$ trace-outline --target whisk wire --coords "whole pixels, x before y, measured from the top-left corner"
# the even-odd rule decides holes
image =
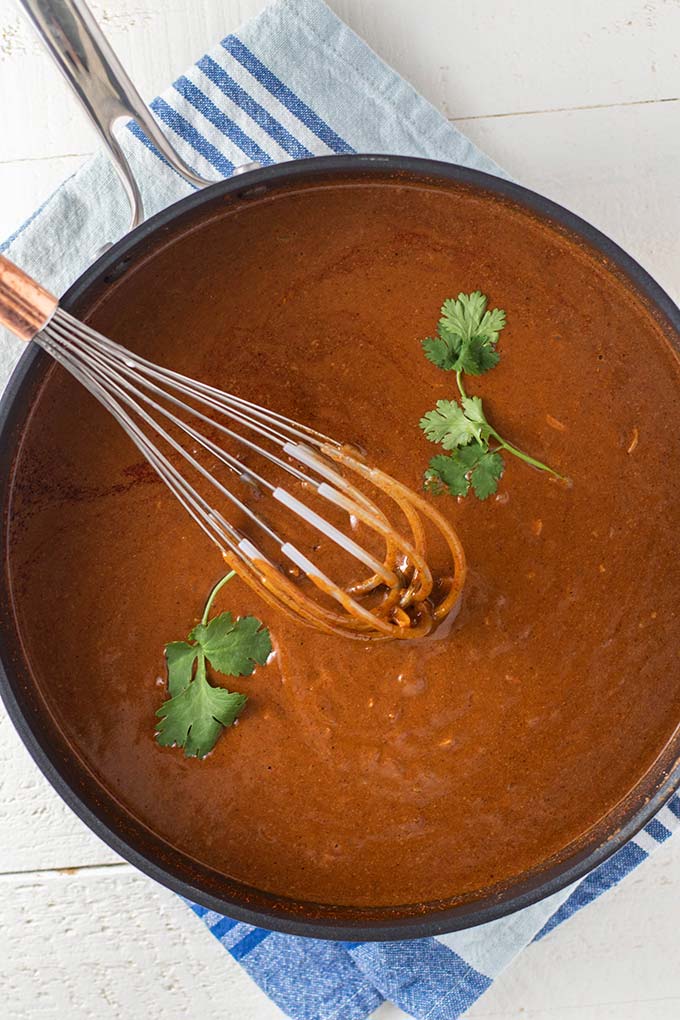
[[[455,604],[464,580],[465,560],[456,534],[440,514],[400,483],[365,463],[358,451],[286,416],[152,362],[133,353],[59,308],[34,338],[112,414],[191,517],[220,549],[223,555],[264,598],[305,622],[327,631],[365,639],[420,636],[428,632],[436,618]],[[199,448],[241,480],[253,492],[266,493],[282,507],[371,571],[371,575],[342,587],[293,543],[279,535],[275,528],[198,458]],[[219,500],[224,500],[276,545],[279,554],[312,583],[314,589],[340,607],[338,612],[318,601],[288,575],[193,485],[158,443],[164,444],[206,483]],[[249,461],[258,457],[337,510],[378,539],[383,547],[382,559]],[[444,537],[453,558],[449,590],[436,607],[427,605],[434,583],[425,555],[424,515]],[[346,471],[371,487],[383,499],[390,499],[404,517],[410,535],[404,535],[378,502],[355,484]],[[248,460],[219,444],[218,435],[244,451]],[[370,606],[361,599],[373,594]]]
[[[263,487],[269,489],[274,498],[303,520],[371,569],[391,588],[399,583],[396,575],[354,541],[281,486],[275,486],[253,468],[245,469],[238,459],[181,419],[140,389],[131,379],[140,380],[131,372],[131,364],[138,368],[138,363],[123,349],[109,341],[101,346],[96,340],[96,334],[90,336],[88,344],[79,343],[59,321],[51,326],[68,351],[77,349],[82,360],[89,364],[103,385],[107,384],[152,428],[179,453],[206,479],[258,526],[264,528],[284,552],[291,547],[277,535],[241,500],[221,483],[135,402],[135,398],[155,410],[241,477],[253,478]],[[147,388],[185,410],[261,455],[298,479],[314,486],[319,495],[353,515],[358,508],[325,483],[319,483],[269,451],[167,393],[153,381],[142,377]],[[282,438],[274,438],[295,457],[300,452],[299,447],[293,448]],[[305,463],[318,470],[320,466],[318,457],[308,456]],[[184,391],[191,391],[187,380],[176,376]],[[102,368],[101,361],[108,365],[110,372],[108,380]],[[337,472],[327,473],[336,482],[342,479]]]

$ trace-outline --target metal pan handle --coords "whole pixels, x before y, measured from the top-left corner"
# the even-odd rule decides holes
[[[193,171],[177,153],[163,133],[110,46],[83,0],[19,0],[48,50],[96,127],[122,182],[131,205],[131,229],[145,217],[140,191],[122,148],[113,129],[119,121],[132,118],[175,170],[191,184],[201,187],[211,183]],[[251,168],[251,164],[238,170]]]

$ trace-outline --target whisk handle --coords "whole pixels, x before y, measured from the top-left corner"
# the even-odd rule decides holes
[[[0,323],[21,339],[29,341],[44,327],[51,318],[58,305],[58,300],[19,268],[0,254]]]
[[[115,125],[122,120],[133,119],[177,172],[195,186],[202,187],[210,182],[198,175],[176,152],[163,133],[101,31],[93,15],[83,0],[19,0],[39,35],[99,133],[126,191],[132,210],[131,227],[136,226],[144,217],[141,194],[124,152],[114,132]]]

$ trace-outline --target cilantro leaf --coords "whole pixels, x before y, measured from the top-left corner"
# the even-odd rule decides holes
[[[444,449],[450,450],[467,443],[472,439],[479,439],[482,432],[479,422],[468,417],[464,410],[456,401],[446,400],[439,400],[436,405],[436,409],[429,412],[421,419],[420,425],[429,441],[441,443]]]
[[[165,702],[155,714],[160,720],[157,726],[156,740],[162,746],[176,746],[184,748],[186,757],[203,757],[212,749],[223,728],[232,725],[246,704],[246,696],[211,686],[207,680],[204,655],[199,652],[195,678],[182,691]]]
[[[444,487],[454,496],[466,496],[470,488],[470,484],[467,474],[469,469],[464,466],[458,458],[441,454],[432,458],[425,473],[425,487],[436,492],[442,492]]]
[[[500,332],[506,326],[506,315],[504,310],[496,309],[490,311],[486,311],[477,328],[477,334],[481,336],[486,336],[492,343],[496,343]]]
[[[448,299],[442,305],[437,338],[423,341],[426,355],[437,366],[445,369],[476,375],[483,374],[498,363],[499,356],[494,346],[497,342],[500,331],[505,326],[505,313],[499,309],[487,310],[487,298],[479,290],[467,295],[461,292],[456,300]]]
[[[459,449],[455,454],[458,463],[464,467],[468,471],[474,468],[487,453],[488,448],[486,443],[473,443]]]
[[[165,648],[165,654],[168,672],[168,689],[171,697],[178,695],[188,686],[191,681],[195,659],[198,651],[196,647],[182,641],[169,643]]]
[[[500,357],[498,353],[484,337],[473,336],[462,348],[457,364],[457,370],[472,375],[481,375],[498,364]]]
[[[460,335],[464,339],[468,339],[479,324],[486,308],[487,302],[486,298],[479,290],[467,295],[459,292],[458,298],[445,300],[441,308],[441,323]]]
[[[429,441],[441,443],[444,449],[449,450],[464,446],[474,440],[480,443],[487,440],[492,431],[484,413],[481,398],[464,396],[461,400],[461,404],[451,400],[438,400],[435,409],[425,414],[419,423]]]
[[[244,617],[234,621],[230,612],[224,612],[206,624],[199,623],[190,633],[189,639],[197,641],[212,667],[219,672],[235,676],[248,676],[252,674],[256,664],[264,665],[272,649],[269,633],[256,617]]]
[[[489,429],[489,425],[483,410],[483,406],[481,398],[477,396],[470,397],[466,396],[462,398],[462,404],[466,418],[471,422],[480,424],[483,428],[483,431]]]
[[[459,337],[449,333],[444,333],[440,328],[437,337],[423,339],[422,344],[425,355],[436,366],[445,370],[454,370],[460,359],[461,341]]]
[[[484,500],[497,491],[499,480],[504,472],[504,461],[500,453],[487,451],[479,459],[470,474],[471,483],[475,494],[480,500]]]
[[[478,290],[468,295],[460,292],[456,300],[448,299],[442,304],[440,324],[457,334],[465,341],[470,339],[474,336],[485,338],[491,343],[497,343],[499,331],[505,327],[505,313],[502,309],[487,310],[487,297]]]
[[[209,621],[209,614],[216,595],[235,573],[231,571],[214,586],[207,599],[200,623],[193,628],[186,641],[171,642],[165,647],[169,697],[157,711],[156,741],[162,746],[184,746],[186,757],[202,757],[210,751],[224,728],[233,724],[247,702],[244,695],[211,685],[207,678],[206,661],[217,671],[234,676],[250,676],[257,664],[264,665],[272,649],[269,632],[256,617],[246,617],[235,620],[230,612],[224,612]]]
[[[473,442],[455,450],[449,455],[438,455],[432,458],[425,474],[425,482],[428,489],[439,492],[445,487],[453,496],[467,496],[471,485],[476,496],[481,499],[485,499],[497,490],[497,484],[504,470],[504,461],[499,453],[490,451],[486,443]]]

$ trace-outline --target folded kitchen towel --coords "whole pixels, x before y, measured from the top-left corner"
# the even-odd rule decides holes
[[[228,177],[238,165],[252,159],[262,164],[323,154],[361,152],[419,155],[459,163],[505,177],[503,172],[381,60],[319,0],[279,0],[234,35],[229,35],[151,104],[155,114],[186,160],[207,178]],[[258,929],[192,905],[207,927],[259,985],[293,1020],[362,1020],[387,998],[421,1020],[452,1020],[464,1014],[508,963],[530,942],[541,937],[624,878],[669,836],[680,820],[680,797],[675,796],[636,837],[582,881],[529,908],[472,930],[414,941],[379,943],[337,943],[293,937]],[[114,241],[126,231],[129,213],[123,192],[105,156],[89,159],[1,249],[57,293],[62,293],[100,251],[104,240]],[[190,191],[133,124],[122,140],[142,189],[147,216]],[[3,386],[21,350],[20,343],[4,337],[0,346],[0,382]]]

